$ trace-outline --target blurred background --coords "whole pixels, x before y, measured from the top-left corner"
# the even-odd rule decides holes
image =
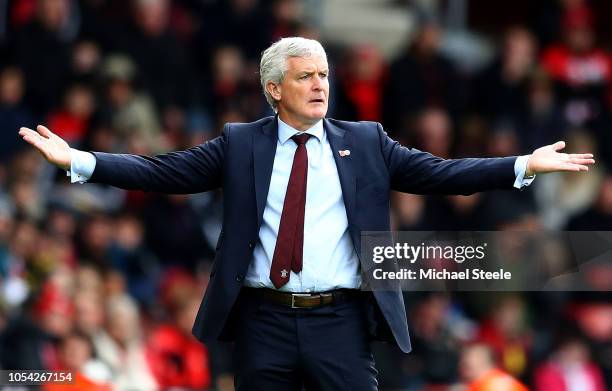
[[[172,196],[120,190],[94,184],[71,186],[64,173],[46,163],[16,135],[19,127],[42,123],[79,149],[126,153],[151,154],[190,147],[217,136],[226,121],[250,121],[272,114],[259,90],[258,59],[262,50],[281,37],[297,35],[319,39],[328,51],[331,73],[330,118],[380,121],[393,139],[446,158],[527,154],[537,147],[563,138],[572,152],[594,151],[599,164],[586,175],[571,174],[539,176],[527,192],[489,192],[466,197],[443,197],[392,194],[393,229],[413,230],[612,230],[612,27],[604,17],[612,14],[612,2],[589,0],[566,0],[493,2],[484,0],[223,0],[0,0],[0,369],[70,369],[78,372],[78,387],[48,386],[47,390],[232,390],[232,358],[227,345],[202,346],[189,333],[207,282],[222,215],[221,193]],[[387,345],[375,344],[381,390],[458,390],[471,383],[471,390],[493,390],[482,374],[510,374],[535,391],[600,391],[612,389],[612,274],[608,272],[591,276],[605,292],[441,293],[405,293],[414,349],[408,356]]]

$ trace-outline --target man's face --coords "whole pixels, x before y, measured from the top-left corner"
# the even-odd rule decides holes
[[[299,130],[306,130],[325,116],[328,108],[329,85],[328,78],[328,65],[326,59],[319,57],[310,57],[306,58],[296,57],[289,57],[287,61],[287,69],[283,81],[277,85],[269,82],[267,89],[278,102],[278,114],[283,121]]]

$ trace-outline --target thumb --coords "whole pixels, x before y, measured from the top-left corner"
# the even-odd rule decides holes
[[[37,131],[43,136],[46,138],[50,138],[53,134],[48,128],[42,125],[38,125],[37,127]]]
[[[558,141],[552,145],[553,150],[556,151],[563,150],[561,149],[565,148],[565,142],[563,141]]]

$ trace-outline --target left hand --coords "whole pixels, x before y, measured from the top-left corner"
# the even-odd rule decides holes
[[[528,160],[526,172],[527,177],[540,173],[556,172],[561,171],[571,171],[575,172],[584,171],[588,171],[588,165],[594,164],[593,154],[589,153],[575,154],[560,153],[559,151],[565,148],[565,141],[559,141],[553,144],[541,147],[535,150]]]

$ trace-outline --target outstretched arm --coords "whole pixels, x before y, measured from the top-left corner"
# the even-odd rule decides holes
[[[227,138],[227,134],[224,129],[223,135],[215,139],[184,151],[172,152],[151,157],[136,155],[93,152],[96,162],[94,171],[89,181],[103,183],[122,188],[167,193],[194,193],[210,190],[221,186],[222,180],[223,163]],[[69,145],[62,139],[40,124],[36,131],[26,128],[21,128],[19,133],[26,141],[32,145],[51,163],[65,170],[70,170],[73,162]]]
[[[389,138],[379,124],[379,136],[381,140],[381,149],[389,170],[392,189],[400,191],[418,194],[459,194],[466,195],[482,191],[496,189],[511,188],[517,181],[516,165],[518,157],[489,158],[442,159],[429,153],[404,147],[397,142]],[[565,146],[564,141],[539,148],[532,154],[521,158],[528,158],[527,164],[523,165],[525,177],[531,177],[535,174],[562,171],[587,171],[589,165],[594,164],[593,155],[589,153],[573,154],[566,154],[557,152]]]

